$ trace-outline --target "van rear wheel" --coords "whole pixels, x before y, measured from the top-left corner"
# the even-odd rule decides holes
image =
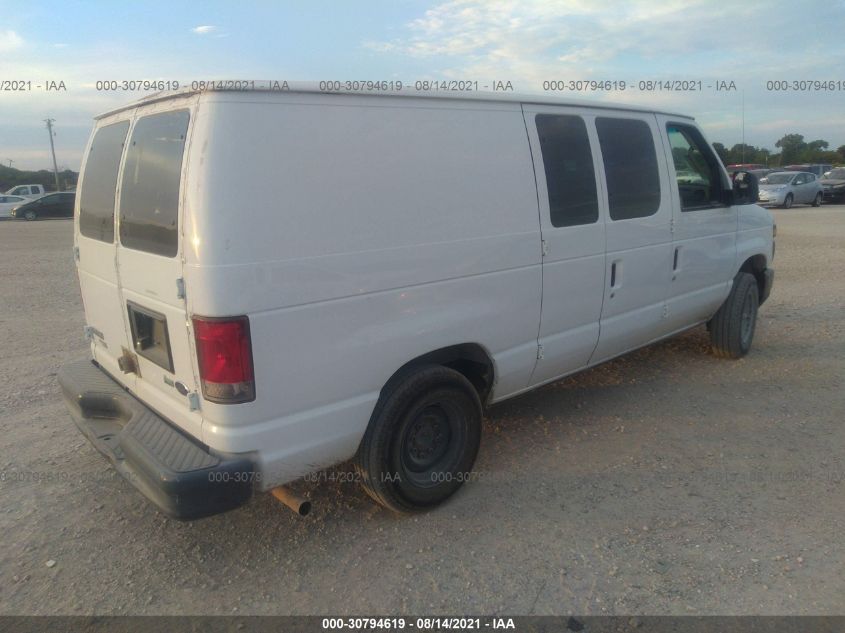
[[[410,371],[388,385],[378,403],[354,461],[364,489],[375,501],[396,512],[407,513],[426,510],[446,500],[468,479],[480,445],[482,413],[479,395],[471,383],[459,372],[440,365],[426,365]]]
[[[728,358],[739,358],[747,354],[751,346],[756,326],[756,321],[759,304],[759,292],[755,277],[749,273],[739,272],[735,278],[730,294],[709,324],[711,343],[714,353],[718,356]]]

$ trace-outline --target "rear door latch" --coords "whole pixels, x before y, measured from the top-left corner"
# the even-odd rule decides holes
[[[140,372],[136,355],[124,347],[122,350],[122,354],[118,359],[118,366],[123,373],[134,373],[140,377]]]

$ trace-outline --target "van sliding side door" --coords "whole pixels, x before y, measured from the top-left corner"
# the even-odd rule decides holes
[[[601,156],[600,167],[607,197],[608,215],[606,226],[606,262],[600,339],[590,364],[603,361],[644,345],[669,333],[665,309],[665,300],[672,267],[671,207],[666,162],[655,115],[630,111],[612,111],[597,115],[594,120]]]
[[[529,385],[536,385],[575,371],[586,366],[599,338],[599,328],[605,272],[605,211],[598,183],[596,142],[591,113],[583,108],[532,105],[522,107],[535,168],[543,246],[543,282],[541,319],[538,335],[538,357]]]

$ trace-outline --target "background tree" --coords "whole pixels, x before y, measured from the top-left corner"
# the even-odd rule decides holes
[[[800,160],[800,155],[807,147],[803,135],[794,133],[787,134],[777,141],[775,145],[782,150],[781,155],[781,165],[787,165],[795,163]]]
[[[44,185],[46,191],[53,191],[55,188],[55,179],[52,171],[44,170],[33,171],[27,170],[20,170],[16,168],[11,168],[4,165],[0,165],[0,192],[6,191],[14,186],[24,184],[40,184]],[[73,187],[77,184],[78,173],[67,169],[59,172],[59,177],[64,187]]]
[[[829,143],[824,140],[819,139],[807,143],[807,150],[815,152],[825,150],[829,147]]]

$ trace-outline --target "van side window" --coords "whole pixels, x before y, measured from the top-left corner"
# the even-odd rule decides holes
[[[594,166],[586,126],[582,118],[577,116],[538,114],[535,119],[543,159],[549,202],[551,224],[555,227],[562,227],[594,223],[598,221],[598,202]]]
[[[114,211],[117,179],[120,160],[129,126],[128,120],[103,127],[97,131],[90,149],[84,171],[84,180],[80,194],[80,207],[79,226],[81,234],[87,237],[110,243],[114,241]]]
[[[651,129],[645,121],[634,119],[623,119],[600,117],[595,121],[602,153],[607,185],[610,216],[612,220],[622,220],[650,216],[657,212],[660,205],[661,195],[656,153]]]
[[[178,249],[177,221],[182,162],[189,117],[188,111],[175,111],[147,116],[139,119],[134,127],[124,166],[120,200],[120,243],[127,247],[169,257],[175,256]]]
[[[719,160],[704,139],[700,132],[694,127],[671,123],[667,127],[681,203],[681,211],[688,211],[726,205]]]

